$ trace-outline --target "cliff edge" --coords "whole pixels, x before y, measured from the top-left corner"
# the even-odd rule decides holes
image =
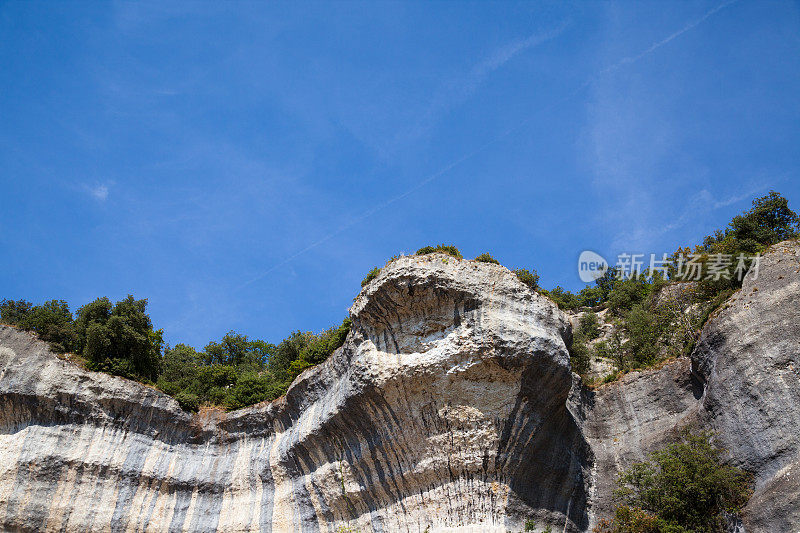
[[[345,344],[323,363],[302,373],[282,399],[229,413],[207,409],[196,415],[183,412],[172,398],[146,386],[117,377],[85,371],[51,353],[45,344],[11,327],[0,326],[0,529],[11,531],[335,531],[348,527],[364,531],[520,531],[528,518],[564,531],[586,531],[612,510],[615,474],[669,440],[683,425],[696,424],[716,430],[734,463],[754,474],[755,493],[743,516],[746,531],[795,531],[800,520],[800,244],[787,241],[771,248],[763,259],[757,280],[751,278],[707,323],[692,357],[667,362],[658,369],[630,373],[617,382],[588,391],[570,370],[567,350],[572,336],[568,318],[547,299],[531,291],[504,267],[436,254],[398,258],[361,291],[351,309],[352,327]]]

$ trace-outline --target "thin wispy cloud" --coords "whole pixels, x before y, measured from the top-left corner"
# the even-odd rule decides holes
[[[591,163],[595,171],[593,184],[598,191],[603,191],[603,199],[606,205],[601,218],[617,228],[610,245],[616,249],[628,247],[648,247],[666,233],[677,229],[696,219],[698,211],[721,208],[707,198],[691,198],[682,212],[669,214],[670,222],[664,222],[665,215],[659,211],[664,195],[668,194],[673,181],[681,178],[668,169],[680,158],[679,147],[685,136],[680,116],[681,106],[674,91],[665,90],[662,83],[647,90],[648,78],[640,77],[633,83],[617,74],[708,21],[716,14],[739,0],[729,0],[718,5],[637,53],[613,61],[588,82],[594,89],[595,100],[590,106],[591,125],[590,129]],[[706,169],[698,168],[691,171],[695,178],[705,173]],[[632,224],[631,213],[637,214]],[[753,191],[748,191],[742,197],[746,197]],[[675,106],[671,112],[667,106]]]
[[[765,183],[744,189],[741,193],[719,198],[706,188],[695,194],[686,201],[686,205],[677,215],[672,217],[672,222],[665,224],[639,228],[634,232],[626,235],[627,241],[619,239],[615,242],[615,246],[619,247],[641,238],[653,239],[683,227],[697,220],[701,215],[740,203],[766,191],[768,187]]]
[[[739,1],[740,0],[730,0],[720,4],[707,12],[699,18],[686,24],[685,26],[666,37],[654,43],[646,49],[635,55],[623,58],[608,67],[601,72],[603,74],[612,72],[624,66],[636,62],[679,37],[689,31],[695,28],[723,9]]]
[[[450,101],[443,96],[438,96],[434,98],[424,118],[418,122],[417,131],[424,129],[431,119],[468,98],[486,78],[522,52],[556,37],[562,33],[569,24],[565,22],[552,30],[541,34],[535,34],[500,48],[481,61],[475,64],[467,76],[462,79],[460,84],[450,84],[458,88],[449,92],[441,91],[439,95],[449,95]],[[410,188],[368,210],[331,232],[295,252],[239,286],[240,290],[264,278],[274,271],[347,230],[372,215],[403,199],[510,136],[521,129],[536,117],[530,116],[473,150],[456,159],[425,178]],[[547,106],[542,107],[539,112],[549,111],[575,97],[599,79],[627,65],[633,64],[706,21],[716,13],[739,0],[730,0],[719,5],[702,16],[636,54],[621,59],[602,69],[563,97]],[[640,243],[644,237],[643,230],[627,236]],[[629,198],[627,203],[631,205],[636,203],[634,198]],[[646,194],[639,189],[633,196]]]
[[[86,186],[85,189],[88,194],[95,200],[99,202],[105,202],[108,198],[109,193],[109,189],[108,185],[104,184],[98,184],[91,186]]]
[[[411,129],[400,134],[407,139],[415,139],[428,134],[442,116],[452,109],[462,104],[474,94],[487,80],[494,73],[502,68],[516,57],[535,47],[559,37],[570,24],[567,20],[555,27],[543,32],[534,33],[524,38],[513,41],[498,48],[474,64],[465,74],[444,80],[438,91],[434,95],[425,111],[414,124]]]

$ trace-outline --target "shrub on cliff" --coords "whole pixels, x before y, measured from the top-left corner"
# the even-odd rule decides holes
[[[361,287],[365,286],[379,275],[381,269],[377,267],[373,267],[367,274],[365,278],[361,281]]]
[[[740,469],[726,465],[723,459],[724,451],[714,444],[712,433],[689,428],[682,431],[677,441],[652,454],[648,461],[635,464],[620,474],[617,481],[619,489],[615,492],[620,504],[612,521],[601,523],[598,531],[611,532],[658,531],[713,532],[725,530],[725,514],[737,513],[748,500],[750,493],[750,477]]]
[[[600,330],[598,317],[595,313],[590,311],[583,314],[580,320],[579,329],[582,335],[588,340],[593,340],[600,336],[601,331]]]
[[[186,391],[181,391],[175,395],[175,400],[180,404],[181,408],[187,411],[194,412],[198,411],[200,405],[200,401],[197,395]]]
[[[351,326],[351,319],[348,317],[343,320],[341,325],[335,328],[331,328],[318,335],[312,336],[309,341],[301,351],[300,358],[313,365],[321,363],[337,349],[343,344]]]
[[[195,385],[199,372],[198,368],[202,361],[201,355],[193,347],[183,344],[178,344],[173,348],[165,350],[162,357],[160,374],[156,383],[159,389],[168,394],[175,396],[181,392],[193,388],[196,394],[199,387]]]
[[[599,323],[597,315],[589,311],[582,316],[578,326],[575,331],[572,344],[569,349],[570,359],[572,370],[580,375],[584,375],[589,371],[591,358],[595,351],[590,347],[588,343],[600,335]]]
[[[435,246],[426,246],[419,249],[416,253],[416,255],[424,255],[438,252],[447,254],[459,259],[462,259],[463,257],[459,250],[455,246],[451,245],[440,244]]]
[[[584,338],[575,338],[569,350],[571,368],[573,372],[583,376],[589,371],[592,352],[591,348],[586,343]]]
[[[480,262],[498,264],[499,266],[500,262],[495,259],[488,253],[482,253],[474,259],[475,261]]]
[[[638,276],[620,280],[615,280],[607,297],[608,306],[611,311],[619,317],[626,311],[631,309],[636,305],[641,303],[646,300],[653,290],[653,284],[648,280],[642,276]]]
[[[230,330],[219,342],[212,341],[205,346],[203,356],[205,364],[215,364],[235,366],[246,366],[251,369],[257,369],[263,367],[270,354],[274,351],[274,346],[259,340],[252,341],[246,336]]]
[[[788,201],[778,193],[771,190],[767,195],[753,200],[751,209],[733,218],[725,232],[722,239],[717,239],[718,242],[729,237],[738,242],[738,248],[751,253],[759,252],[766,246],[797,236],[800,231],[800,217],[788,207]]]
[[[239,376],[235,384],[227,394],[224,402],[227,409],[232,410],[270,400],[277,398],[284,392],[271,373],[267,372],[257,373],[251,372]]]
[[[80,350],[81,340],[73,322],[73,317],[66,302],[62,300],[51,300],[39,306],[34,306],[30,311],[19,323],[19,327],[27,330],[36,332],[41,339],[49,343],[52,349],[57,352],[74,352]]]
[[[555,288],[549,291],[543,290],[542,294],[550,298],[560,309],[567,310],[574,310],[580,306],[580,302],[577,296],[569,291],[557,285]]]
[[[66,302],[62,300],[52,300],[36,306],[24,300],[15,301],[11,300],[1,300],[0,305],[0,320],[4,323],[17,326],[21,329],[36,333],[40,339],[49,343],[52,350],[56,352],[74,352],[79,351],[81,344],[81,338],[76,330],[72,315]]]
[[[526,269],[516,269],[512,272],[514,272],[520,281],[527,286],[533,291],[536,291],[539,287],[539,277],[538,273],[534,270],[530,271]]]

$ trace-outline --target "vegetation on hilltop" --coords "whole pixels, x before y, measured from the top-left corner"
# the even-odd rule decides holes
[[[669,257],[665,276],[656,271],[653,276],[637,275],[622,278],[616,268],[610,269],[592,285],[588,285],[575,295],[558,287],[550,291],[541,291],[563,309],[576,310],[580,308],[608,309],[606,319],[616,327],[612,337],[589,347],[587,338],[578,331],[571,348],[574,369],[581,374],[588,369],[587,362],[592,356],[613,359],[619,372],[649,367],[667,358],[690,353],[702,327],[712,312],[723,304],[742,284],[742,276],[735,273],[736,267],[745,272],[751,267],[751,258],[773,244],[789,238],[796,238],[800,230],[800,217],[788,207],[786,199],[773,191],[754,200],[751,209],[733,218],[728,227],[705,238],[701,245],[680,248]],[[672,295],[661,290],[671,281],[681,282],[695,277],[700,279],[684,285]],[[727,261],[731,267],[728,275],[714,275],[714,262]],[[697,270],[689,271],[687,258],[693,255]],[[613,380],[618,374],[608,376]],[[692,306],[694,311],[686,312]]]
[[[520,281],[534,291],[539,290],[539,276],[536,270],[518,269],[513,271]]]
[[[79,355],[87,368],[153,384],[166,393],[175,397],[184,409],[195,410],[202,405],[218,405],[234,409],[276,398],[283,394],[296,376],[304,369],[324,361],[334,350],[343,344],[350,327],[350,321],[347,317],[342,323],[319,334],[297,331],[276,345],[231,331],[218,342],[212,341],[200,352],[185,344],[163,347],[162,330],[155,330],[146,309],[147,301],[129,296],[113,305],[108,298],[100,298],[78,309],[74,317],[65,301],[53,300],[35,306],[28,301],[0,300],[0,321],[35,333],[58,353],[69,352]]]
[[[152,384],[179,400],[183,408],[196,409],[202,405],[221,405],[233,409],[279,397],[302,371],[325,360],[345,339],[350,328],[350,319],[319,334],[296,331],[276,345],[231,331],[218,342],[209,342],[201,352],[185,344],[164,347],[161,329],[155,329],[146,311],[147,301],[129,296],[113,305],[107,297],[98,299],[78,309],[74,317],[64,300],[52,300],[37,306],[24,300],[0,300],[0,321],[35,333],[56,351],[79,354],[87,367]],[[557,286],[549,291],[539,287],[539,277],[535,270],[513,270],[523,284],[552,299],[561,309],[607,309],[607,317],[616,327],[610,339],[592,343],[600,332],[596,314],[584,314],[570,350],[573,367],[579,374],[587,372],[592,357],[605,357],[614,360],[619,372],[650,366],[669,356],[690,352],[703,321],[742,284],[738,276],[704,277],[697,281],[689,296],[702,312],[688,316],[674,299],[658,297],[668,281],[681,281],[682,255],[694,253],[705,273],[717,256],[757,255],[770,245],[798,235],[800,220],[780,194],[773,192],[754,200],[752,208],[733,219],[727,228],[705,238],[700,246],[680,248],[670,258],[666,276],[620,278],[616,269],[609,269],[602,277],[575,294]],[[455,246],[442,244],[420,248],[417,255],[441,252],[460,259],[464,258]],[[362,282],[362,288],[378,275],[381,269],[374,267]],[[492,256],[485,252],[474,260],[499,264]]]
[[[373,267],[367,274],[361,282],[361,287],[365,286],[374,279],[378,276],[381,270],[379,267]]]
[[[435,246],[426,246],[418,250],[415,255],[425,255],[435,253],[443,253],[459,259],[464,258],[458,248],[452,245],[439,244]]]
[[[483,253],[479,255],[473,260],[480,262],[495,264],[500,264],[500,262],[493,257],[488,253]]]

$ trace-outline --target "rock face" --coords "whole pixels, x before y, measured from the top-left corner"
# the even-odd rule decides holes
[[[787,242],[776,245],[762,260],[758,277],[747,279],[739,292],[732,297],[704,331],[692,358],[697,374],[706,384],[700,412],[703,421],[719,433],[724,447],[729,450],[735,464],[754,474],[756,491],[746,510],[746,524],[756,531],[800,531],[800,244]]]
[[[5,326],[0,331],[0,458],[0,529],[21,531],[336,531],[341,525],[374,531],[418,531],[473,524],[478,530],[521,528],[523,519],[532,516],[575,530],[587,527],[586,496],[587,449],[579,428],[565,406],[572,382],[565,342],[570,332],[565,316],[544,298],[530,291],[504,268],[434,255],[397,259],[359,295],[350,311],[354,326],[344,346],[323,364],[303,373],[282,400],[228,414],[213,412],[192,416],[183,412],[169,396],[127,380],[82,370],[56,357],[32,337]]]
[[[572,336],[568,318],[546,299],[528,290],[507,268],[437,255],[405,257],[394,261],[359,294],[350,312],[354,324],[345,344],[324,363],[301,374],[283,399],[231,413],[205,411],[193,416],[156,390],[120,378],[84,371],[52,354],[44,344],[12,328],[0,326],[0,529],[11,531],[336,531],[346,527],[364,531],[520,531],[527,518],[560,531],[586,531],[611,511],[615,474],[668,440],[679,426],[694,423],[714,428],[730,452],[732,461],[753,473],[757,489],[744,515],[747,531],[797,531],[800,487],[800,361],[800,275],[800,246],[783,242],[763,258],[759,279],[749,281],[707,325],[692,359],[670,361],[659,369],[629,374],[618,382],[587,391],[570,371],[567,347]]]

